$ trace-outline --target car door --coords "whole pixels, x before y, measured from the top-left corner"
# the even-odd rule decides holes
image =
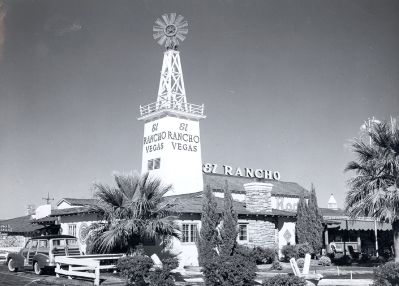
[[[36,253],[38,244],[38,240],[32,240],[32,242],[29,249],[27,257],[28,265],[32,267],[33,257]]]
[[[24,266],[27,266],[28,264],[28,258],[29,250],[32,244],[32,240],[29,240],[26,244],[24,248],[21,251],[21,253],[24,259]]]

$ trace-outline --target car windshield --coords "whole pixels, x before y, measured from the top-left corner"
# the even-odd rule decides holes
[[[77,240],[75,239],[54,239],[53,241],[53,245],[56,246],[77,246]]]

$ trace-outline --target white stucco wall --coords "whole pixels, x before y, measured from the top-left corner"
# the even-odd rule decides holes
[[[69,230],[69,225],[76,225],[76,235],[75,235],[78,239],[79,246],[82,252],[86,253],[86,240],[81,238],[84,238],[82,226],[84,226],[84,228],[88,227],[93,223],[97,222],[97,218],[96,215],[92,214],[84,214],[86,215],[76,216],[77,215],[71,216],[62,216],[60,225],[61,227],[61,234],[70,235]]]
[[[291,220],[283,218],[279,218],[278,225],[278,230],[279,228],[278,235],[279,255],[280,257],[281,255],[281,250],[283,246],[288,244],[294,245],[295,243],[295,224],[296,223]],[[290,237],[287,241],[285,233],[290,233]]]
[[[297,209],[297,205],[299,201],[299,198],[291,197],[276,196],[272,196],[271,201],[273,210],[274,209],[276,209],[290,211],[296,211]]]
[[[199,121],[180,118],[169,116],[165,117],[146,122],[144,126],[144,134],[142,156],[142,172],[148,171],[148,160],[160,158],[160,168],[150,171],[151,175],[161,178],[165,184],[173,184],[173,191],[166,195],[173,195],[203,191],[202,166],[200,136]],[[178,135],[183,136],[178,140]]]

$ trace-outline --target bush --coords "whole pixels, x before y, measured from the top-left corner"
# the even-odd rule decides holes
[[[399,263],[391,262],[389,262],[384,265],[374,268],[374,281],[373,285],[378,286],[398,285],[399,281]]]
[[[326,256],[321,256],[323,257],[320,257],[319,261],[319,265],[326,266],[330,266],[331,264],[331,260],[330,258]]]
[[[283,268],[280,263],[279,261],[275,261],[272,263],[272,267],[271,265],[270,270],[282,270]]]
[[[335,257],[333,261],[335,265],[351,265],[352,263],[352,258],[348,255],[343,255],[340,257],[336,258]]]
[[[252,285],[254,284],[253,280],[256,275],[256,269],[257,269],[255,261],[251,257],[249,252],[244,248],[239,247],[237,251],[233,255],[229,256],[219,256],[217,264],[220,284],[225,285]]]
[[[262,284],[264,286],[304,286],[306,285],[306,281],[304,278],[291,275],[284,275],[281,274],[265,279]]]
[[[171,272],[173,269],[177,268],[179,264],[177,258],[167,258],[162,260],[163,266],[162,268],[157,268],[153,271],[149,273],[148,277],[149,285],[152,286],[174,286],[175,284],[175,280]]]
[[[305,244],[298,244],[294,247],[296,247],[298,257],[303,258],[304,258],[307,253],[312,254],[310,255],[314,254],[314,250],[313,250],[312,246],[307,243],[303,243]]]
[[[297,264],[297,265],[299,268],[303,268],[304,267],[305,259],[304,258],[300,258],[296,260]]]
[[[146,285],[145,280],[149,273],[150,268],[153,266],[153,262],[151,258],[147,256],[143,255],[134,255],[132,256],[128,256],[120,258],[117,263],[117,268],[120,272],[122,277],[126,278],[127,282],[127,285]]]
[[[287,261],[288,261],[292,258],[297,258],[298,256],[297,247],[296,249],[295,245],[284,245],[282,249],[282,255],[284,256],[284,260]]]
[[[268,248],[256,247],[251,251],[251,255],[255,260],[256,264],[270,264],[274,261],[277,254],[276,249],[274,248]]]

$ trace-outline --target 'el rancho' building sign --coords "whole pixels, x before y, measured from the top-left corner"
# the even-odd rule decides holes
[[[253,178],[275,180],[279,181],[281,176],[279,171],[273,171],[261,169],[245,168],[241,169],[243,168],[238,167],[234,169],[234,168],[228,165],[222,165],[222,170],[224,175],[231,176],[235,176],[251,178]],[[205,173],[209,173],[213,174],[218,173],[218,165],[213,163],[206,163],[204,164],[203,165],[203,172]]]

